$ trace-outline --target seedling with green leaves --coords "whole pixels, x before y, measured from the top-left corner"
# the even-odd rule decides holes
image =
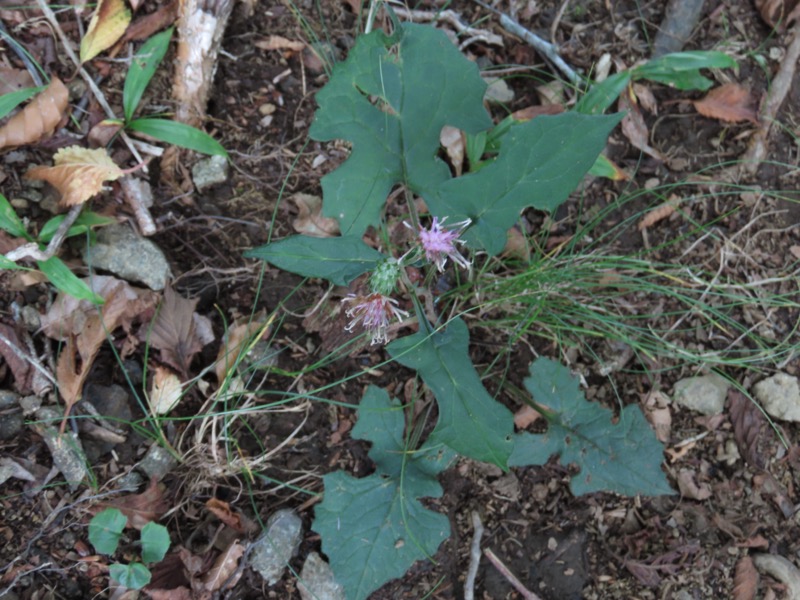
[[[141,554],[141,562],[131,562],[127,564],[117,563],[109,565],[109,571],[111,578],[123,586],[130,589],[141,589],[151,581],[151,573],[146,565],[160,562],[164,557],[170,546],[169,533],[165,527],[154,522],[149,522],[141,530],[140,540]],[[89,540],[97,551],[102,554],[113,555],[117,550],[127,523],[127,518],[119,509],[109,508],[100,512],[91,519],[89,526]]]
[[[421,505],[418,498],[442,495],[436,476],[459,455],[507,468],[544,463],[553,455],[580,468],[571,485],[575,495],[607,489],[622,494],[660,495],[672,493],[661,467],[662,449],[637,405],[622,408],[615,423],[612,411],[587,402],[568,368],[546,359],[536,360],[525,383],[531,404],[544,415],[548,428],[545,434],[514,433],[513,414],[487,391],[469,356],[469,330],[460,315],[445,319],[436,315],[430,288],[451,261],[470,286],[473,269],[467,251],[496,257],[506,245],[507,233],[528,206],[550,212],[563,203],[593,165],[622,114],[603,115],[618,87],[588,95],[578,111],[538,117],[524,124],[507,119],[494,127],[482,103],[486,86],[475,65],[463,57],[443,33],[427,26],[397,23],[392,36],[378,30],[360,37],[346,61],[335,66],[328,84],[317,95],[319,108],[309,134],[317,141],[348,140],[352,153],[343,165],[322,179],[323,215],[339,220],[341,237],[319,238],[297,235],[251,250],[247,254],[289,271],[344,286],[369,273],[359,290],[342,298],[353,331],[364,330],[374,344],[387,342],[395,323],[414,314],[418,331],[387,344],[388,354],[401,365],[415,370],[437,401],[438,421],[424,440],[414,406],[404,406],[371,386],[361,401],[353,437],[369,441],[377,472],[359,480],[340,472],[325,475],[325,498],[317,508],[313,526],[349,599],[361,600],[387,581],[402,574],[416,560],[432,556],[449,533],[448,520]],[[676,83],[699,84],[699,67],[731,65],[729,59],[714,55],[702,60],[681,56],[624,76],[659,78],[672,70]],[[440,156],[439,134],[446,124],[465,131],[470,171],[456,178]],[[385,216],[383,208],[395,187],[400,187],[409,233],[403,238]],[[362,237],[370,227],[378,228],[383,245],[375,250]],[[424,276],[412,282],[407,268],[422,269]],[[420,198],[431,214],[418,212]]]

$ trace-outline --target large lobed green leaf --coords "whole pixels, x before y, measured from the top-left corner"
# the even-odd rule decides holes
[[[347,60],[335,66],[330,82],[316,95],[319,108],[310,130],[311,138],[322,141],[344,139],[353,143],[352,154],[342,166],[322,179],[325,215],[339,220],[342,235],[361,236],[368,226],[378,224],[382,208],[392,187],[397,184],[405,184],[415,193],[422,195],[450,177],[448,167],[438,157],[440,131],[444,125],[450,125],[474,134],[493,125],[481,101],[486,87],[475,64],[465,59],[444,33],[428,26],[405,23],[392,39],[379,30],[359,37]]]
[[[432,556],[450,533],[448,517],[426,509],[417,499],[423,497],[441,497],[442,489],[435,477],[454,460],[454,453],[430,441],[417,451],[408,450],[404,434],[405,421],[403,408],[397,400],[392,401],[386,392],[371,385],[362,399],[352,437],[373,442],[369,455],[376,465],[376,473],[359,480],[339,471],[324,476],[324,499],[315,509],[315,518],[312,528],[321,535],[323,550],[328,556],[337,581],[345,587],[348,600],[361,600],[389,580],[402,576],[414,562]]]
[[[244,257],[264,260],[277,267],[303,276],[325,278],[337,285],[345,286],[361,274],[373,269],[384,257],[381,253],[366,245],[361,239],[354,237],[319,238],[297,235],[247,251]]]
[[[457,317],[449,322],[446,330],[430,334],[422,332],[396,340],[386,347],[391,356],[403,365],[417,370],[425,383],[433,392],[437,400],[439,419],[430,439],[444,444],[459,453],[474,459],[495,464],[506,471],[512,450],[513,416],[510,411],[491,397],[483,386],[468,354],[468,332],[466,324]]]
[[[438,216],[449,216],[455,221],[470,218],[474,224],[463,237],[474,246],[485,249],[491,254],[499,254],[506,244],[506,232],[517,220],[521,210],[529,206],[549,211],[559,206],[575,188],[592,165],[605,145],[609,134],[623,115],[591,116],[570,112],[552,116],[540,116],[528,122],[513,126],[502,138],[500,153],[494,162],[473,173],[445,181],[429,191],[425,198],[431,211]]]
[[[525,385],[548,422],[548,431],[543,434],[520,433],[515,436],[514,450],[509,462],[510,466],[540,465],[546,463],[551,456],[558,455],[562,464],[576,463],[580,468],[580,473],[572,478],[571,491],[577,495],[600,491],[610,491],[626,495],[660,495],[673,493],[661,468],[663,449],[638,406],[626,406],[620,412],[617,423],[613,422],[613,411],[586,400],[579,388],[578,380],[570,374],[569,369],[552,360],[540,357],[531,366]]]

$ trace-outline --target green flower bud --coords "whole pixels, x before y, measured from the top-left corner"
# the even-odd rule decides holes
[[[396,286],[397,281],[400,277],[401,272],[397,259],[391,258],[379,262],[370,277],[369,282],[372,292],[386,296],[390,296],[393,292]]]

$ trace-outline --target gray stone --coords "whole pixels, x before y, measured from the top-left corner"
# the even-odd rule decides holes
[[[130,429],[130,423],[133,417],[128,394],[125,389],[118,385],[104,386],[93,383],[87,383],[83,392],[83,400],[92,405],[101,419],[98,423],[103,427],[126,437]],[[88,459],[92,463],[118,446],[118,442],[99,439],[91,439],[84,435],[84,448]],[[83,409],[87,408],[82,403],[78,405]],[[91,411],[84,411],[87,415],[92,415]]]
[[[334,575],[329,565],[315,552],[311,552],[307,557],[301,572],[298,587],[302,600],[347,600],[343,586],[336,582]]]
[[[795,422],[800,422],[800,383],[797,377],[782,373],[777,374],[758,383],[753,388],[754,394],[756,398],[770,416],[778,419]]]
[[[673,399],[677,404],[691,409],[706,415],[714,415],[722,413],[730,383],[718,374],[712,374],[687,378],[676,382],[673,391]]]
[[[0,390],[0,409],[10,408],[16,406],[19,400],[19,395],[12,391],[8,390]]]
[[[164,448],[155,442],[148,450],[146,454],[137,467],[150,478],[154,477],[159,481],[174,469],[177,464],[176,458]]]
[[[60,435],[57,425],[63,416],[56,410],[49,407],[42,407],[36,413],[36,417],[40,421],[32,425],[34,429],[44,440],[50,451],[54,465],[61,472],[72,491],[76,490],[87,475],[86,463],[80,440],[69,432]]]
[[[491,103],[503,104],[507,104],[513,101],[515,96],[513,91],[503,79],[486,76],[484,76],[484,81],[489,85],[484,96],[484,100]]]
[[[0,415],[0,441],[10,440],[16,436],[21,430],[24,424],[24,418],[21,412],[13,412],[4,415]]]
[[[28,331],[34,332],[41,328],[41,313],[30,305],[22,306],[21,313],[23,323]]]
[[[163,253],[151,240],[140,237],[126,225],[113,225],[99,230],[97,235],[98,243],[84,252],[84,262],[93,268],[107,270],[128,281],[139,282],[155,290],[162,290],[171,274],[169,266]]]
[[[21,398],[19,401],[19,404],[23,411],[23,415],[27,416],[36,412],[42,405],[42,397],[35,395],[32,395]]]
[[[274,585],[280,579],[285,568],[299,546],[302,536],[302,521],[291,509],[284,509],[278,511],[271,516],[267,522],[265,530],[254,543],[250,559],[252,568],[257,572],[267,581],[268,585]]]
[[[216,155],[198,161],[192,168],[192,178],[197,191],[200,192],[213,186],[226,182],[228,178],[228,164],[227,159],[223,156]]]

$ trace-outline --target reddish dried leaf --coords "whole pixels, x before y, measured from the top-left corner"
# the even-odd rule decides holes
[[[117,508],[129,519],[126,526],[140,530],[150,522],[156,521],[167,512],[169,506],[164,495],[165,486],[157,482],[156,478],[152,478],[148,488],[140,494],[130,495],[109,503],[103,504],[101,508]]]
[[[51,135],[63,117],[68,105],[68,90],[57,77],[53,77],[48,87],[37,95],[26,107],[11,118],[0,130],[0,149],[35,143],[41,139]]]
[[[292,224],[293,228],[299,233],[315,237],[333,237],[339,235],[339,226],[337,220],[323,216],[322,211],[322,199],[318,196],[302,193],[298,193],[291,197],[298,209],[298,215]]]
[[[701,115],[727,122],[734,122],[749,121],[758,124],[758,120],[749,91],[736,83],[729,83],[709,91],[705,97],[699,100],[693,101],[695,108]]]
[[[748,556],[744,556],[737,561],[735,569],[733,594],[732,595],[732,600],[755,600],[759,578],[759,576],[752,559]]]
[[[658,587],[662,579],[658,572],[657,567],[645,564],[638,561],[628,559],[624,561],[625,568],[643,585],[652,588]]]
[[[153,347],[160,349],[162,360],[177,369],[185,378],[188,374],[189,367],[194,355],[200,351],[204,345],[197,332],[194,316],[194,310],[197,304],[197,299],[191,300],[184,298],[168,286],[164,291],[163,301],[159,307],[157,316],[151,328],[149,341]]]
[[[766,459],[759,453],[758,446],[759,439],[765,419],[755,403],[734,388],[728,392],[728,407],[729,417],[733,427],[735,440],[740,453],[751,466],[758,469],[764,469],[766,465]]]
[[[618,106],[619,110],[626,113],[621,123],[621,127],[624,135],[626,136],[633,146],[656,159],[663,162],[664,158],[658,151],[649,145],[649,131],[630,87],[629,87],[619,96]]]
[[[762,17],[770,26],[775,27],[782,31],[789,24],[800,17],[800,2],[797,0],[755,0],[755,5]]]
[[[712,491],[710,485],[705,482],[698,483],[696,479],[696,473],[690,469],[681,469],[678,474],[677,479],[678,486],[680,491],[683,496],[696,500],[706,500],[712,496]]]
[[[236,531],[244,534],[245,529],[242,524],[242,518],[240,514],[233,511],[228,503],[212,497],[206,503],[207,508],[224,523]]]
[[[70,206],[81,204],[101,191],[106,181],[113,181],[124,175],[123,171],[116,165],[103,148],[88,149],[77,146],[73,146],[60,149],[54,156],[54,167],[39,166],[31,168],[26,174],[27,179],[43,179],[58,189],[61,194],[61,205]]]
[[[206,591],[212,592],[220,590],[227,583],[226,589],[231,589],[239,579],[241,572],[229,582],[229,578],[236,572],[239,559],[244,553],[245,547],[237,541],[234,541],[217,559],[211,569],[203,576],[202,581]]]

